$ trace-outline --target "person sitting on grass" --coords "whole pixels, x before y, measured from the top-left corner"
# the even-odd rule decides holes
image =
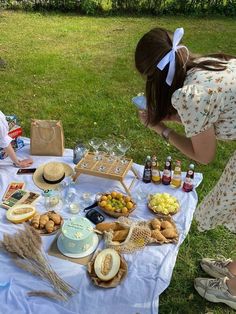
[[[4,114],[0,111],[0,147],[4,149],[4,150],[13,162],[15,166],[22,168],[28,167],[32,165],[33,162],[32,159],[28,159],[20,160],[18,159],[16,154],[11,144],[12,139],[9,135],[8,137],[9,128],[8,123]]]
[[[154,28],[144,35],[138,42],[135,53],[135,62],[137,70],[146,78],[146,98],[147,106],[146,110],[139,111],[139,117],[142,123],[173,145],[188,157],[200,163],[207,164],[213,160],[216,154],[217,140],[236,140],[236,57],[224,54],[214,54],[203,56],[196,56],[189,52],[188,48],[180,44],[184,32],[183,28],[177,28],[174,34],[162,28]],[[198,222],[198,227],[200,231],[208,230],[214,228],[218,225],[223,225],[236,234],[236,150],[229,161],[219,181],[213,189],[205,198],[196,210],[195,217]],[[204,279],[196,279],[195,287],[202,296],[212,295],[211,302],[223,302],[236,309],[236,292],[231,285],[231,279],[217,279],[220,285],[212,284],[212,280]],[[174,121],[182,124],[185,129],[185,135],[180,134],[165,125],[165,121]]]

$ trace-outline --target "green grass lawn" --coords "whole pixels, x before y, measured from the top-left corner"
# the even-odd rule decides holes
[[[167,155],[171,154],[174,159],[182,159],[184,171],[191,161],[139,123],[135,107],[131,103],[131,97],[144,90],[144,82],[139,76],[134,67],[134,51],[139,38],[152,27],[159,26],[173,30],[181,26],[185,28],[184,42],[194,53],[209,53],[221,51],[236,55],[236,22],[232,19],[215,18],[203,19],[180,17],[142,18],[120,17],[98,18],[67,15],[2,12],[0,16],[0,57],[7,62],[7,66],[0,74],[0,109],[6,114],[15,113],[20,117],[26,136],[30,136],[30,118],[49,119],[62,119],[65,132],[66,146],[72,148],[77,139],[86,142],[95,135],[105,138],[110,134],[120,137],[127,137],[133,145],[128,155],[136,162],[142,164],[147,154],[156,154],[162,165]],[[160,314],[181,313],[234,313],[223,305],[217,305],[206,302],[193,289],[193,278],[204,275],[199,266],[200,257],[218,255],[235,256],[235,236],[222,227],[202,234],[197,231],[196,224],[194,221],[190,231],[180,250],[170,286],[160,297]],[[215,160],[208,166],[196,165],[196,171],[204,174],[203,184],[197,189],[200,201],[215,184],[232,152],[236,149],[236,142],[226,143],[220,142]]]

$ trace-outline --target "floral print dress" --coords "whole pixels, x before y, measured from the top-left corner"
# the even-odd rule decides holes
[[[227,62],[225,71],[209,71],[198,69],[192,69],[188,71],[186,79],[182,88],[175,91],[172,97],[172,105],[177,111],[185,128],[186,137],[191,137],[200,133],[206,130],[212,126],[214,126],[216,138],[222,140],[236,140],[236,59],[232,59]],[[197,208],[195,213],[195,217],[198,222],[198,229],[201,231],[212,229],[219,225],[223,225],[231,231],[236,233],[236,150],[226,166],[218,182],[211,192],[207,195]]]

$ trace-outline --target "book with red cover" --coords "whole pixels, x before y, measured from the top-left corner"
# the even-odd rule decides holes
[[[15,124],[14,128],[11,129],[8,133],[8,135],[14,139],[22,135],[22,128],[20,126],[16,125]]]

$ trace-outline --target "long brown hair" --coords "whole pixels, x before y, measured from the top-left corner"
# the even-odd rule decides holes
[[[172,42],[173,34],[170,32],[162,28],[154,28],[144,35],[140,40],[137,45],[135,53],[135,64],[137,69],[141,74],[146,76],[146,92],[148,119],[147,124],[155,125],[169,115],[176,113],[176,112],[171,103],[171,97],[175,90],[182,87],[188,70],[195,68],[212,71],[222,71],[226,69],[226,65],[225,61],[236,57],[224,54],[214,54],[203,56],[195,56],[191,54],[188,56],[185,48],[179,48],[176,53],[175,64],[175,73],[171,87],[166,83],[166,79],[169,66],[168,64],[162,71],[157,68],[157,65],[162,58],[172,49]],[[204,60],[200,62],[196,62],[196,60],[201,57],[213,57],[220,60]]]

